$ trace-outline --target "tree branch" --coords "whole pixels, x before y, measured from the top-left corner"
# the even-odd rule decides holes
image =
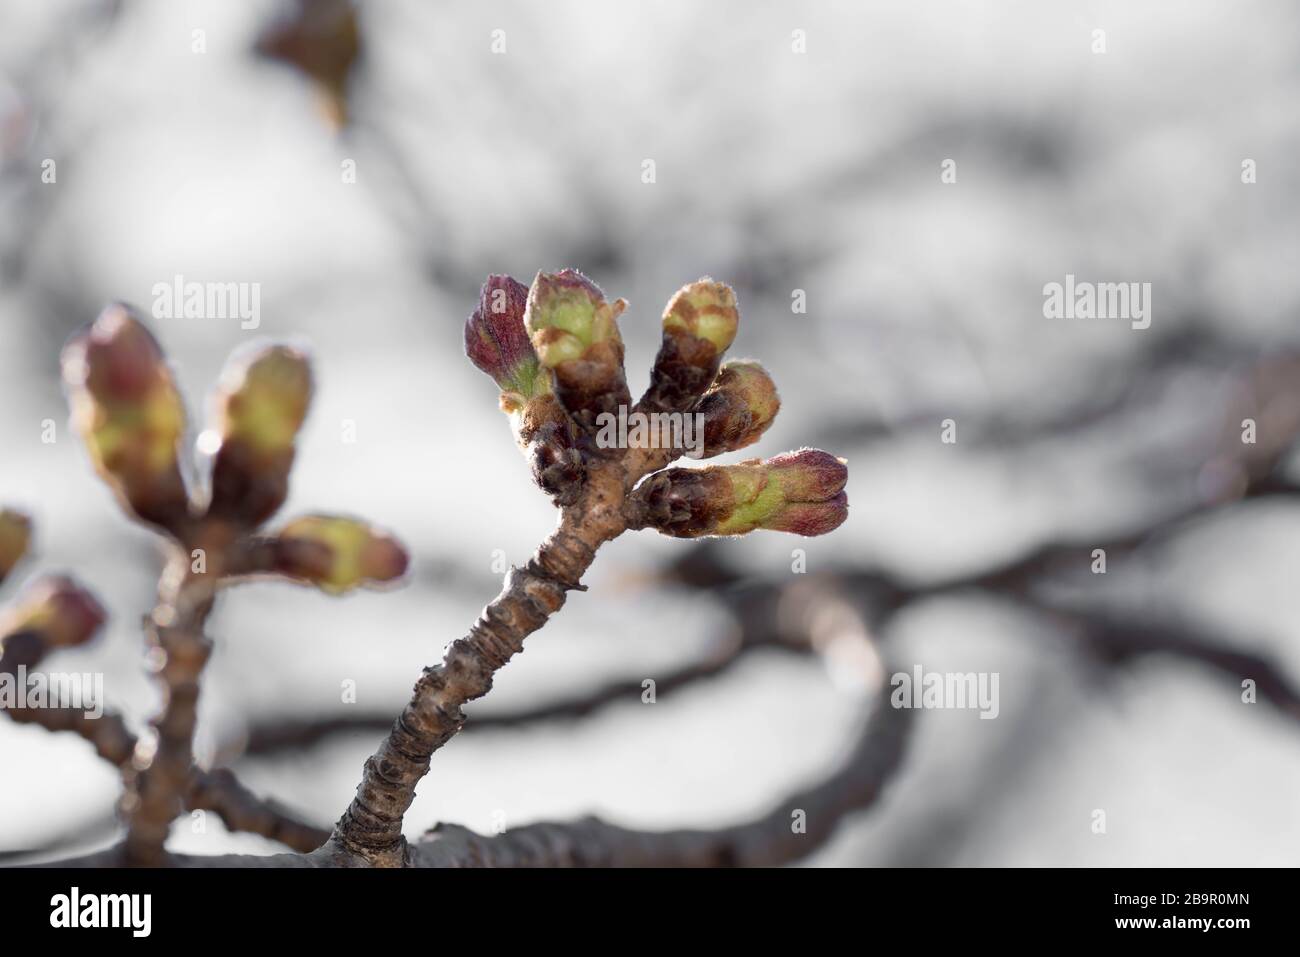
[[[562,607],[567,591],[581,589],[580,578],[591,564],[600,545],[621,533],[627,525],[622,511],[627,491],[641,474],[630,466],[630,459],[593,463],[578,502],[561,510],[558,527],[523,568],[511,568],[502,592],[487,606],[467,636],[450,644],[440,665],[426,669],[385,741],[367,762],[355,798],[339,820],[327,850],[338,852],[341,863],[355,857],[374,865],[399,866],[406,862],[406,847],[401,832],[402,818],[413,800],[416,784],[427,773],[432,754],[458,732],[466,720],[461,706],[490,690],[493,674],[522,649],[523,641]]]
[[[160,584],[160,599],[147,628],[157,653],[156,674],[164,695],[162,711],[151,723],[156,737],[150,749],[138,745],[135,762],[127,766],[126,787],[122,805],[127,824],[124,853],[129,863],[157,865],[166,861],[165,843],[172,822],[183,808],[193,762],[192,747],[201,674],[212,647],[202,630],[214,601],[217,583],[221,576],[220,562],[228,546],[228,537],[222,535],[211,542],[201,539],[206,561],[213,563],[202,573],[192,573],[189,547],[176,549]],[[210,534],[219,526],[206,523]]]
[[[440,824],[404,851],[402,866],[423,867],[552,866],[774,866],[803,858],[824,845],[847,815],[873,805],[902,761],[914,712],[892,707],[888,695],[890,671],[877,656],[869,628],[856,605],[815,583],[803,582],[787,596],[786,615],[790,628],[805,631],[808,645],[842,660],[846,644],[858,652],[854,657],[875,700],[859,735],[838,768],[816,785],[794,791],[765,814],[747,822],[714,830],[641,831],[620,827],[591,817],[571,822],[532,824],[494,836],[480,836],[460,826]],[[350,856],[336,845],[337,831],[331,843],[307,855],[195,857],[175,854],[171,862],[181,867],[320,867],[369,863],[363,857]],[[57,866],[111,866],[119,860],[117,848],[84,857],[56,862]]]
[[[222,751],[229,757],[237,755],[263,756],[311,746],[338,735],[386,731],[392,724],[391,711],[352,712],[304,717],[268,717],[251,725],[242,741],[233,742]],[[769,617],[760,624],[758,615],[746,615],[733,632],[713,644],[704,656],[657,675],[644,675],[655,679],[656,695],[670,694],[724,674],[754,650],[770,649],[804,653],[810,650],[806,644],[776,632]],[[470,734],[528,726],[543,722],[586,718],[602,708],[624,702],[638,702],[643,692],[642,677],[616,679],[592,689],[536,705],[481,714],[471,714],[461,733]]]

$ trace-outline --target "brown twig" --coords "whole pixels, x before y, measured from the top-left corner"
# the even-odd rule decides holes
[[[202,630],[213,605],[227,540],[211,533],[216,530],[210,525],[200,539],[208,565],[201,574],[193,572],[189,548],[176,549],[160,584],[160,600],[147,627],[156,653],[156,675],[164,696],[162,710],[152,723],[155,738],[150,747],[140,743],[128,774],[122,805],[128,828],[123,850],[128,863],[157,865],[165,859],[165,843],[173,820],[183,810],[193,762],[192,743],[197,716],[200,675],[212,649]]]
[[[470,715],[462,734],[472,734],[530,726],[543,722],[582,719],[619,702],[638,702],[643,694],[643,677],[654,677],[656,694],[661,697],[724,674],[753,651],[765,649],[807,652],[809,647],[775,631],[771,618],[754,614],[711,647],[704,656],[657,675],[612,680],[593,689],[535,705]],[[392,725],[391,710],[301,717],[270,717],[257,722],[248,729],[243,740],[233,742],[224,752],[228,758],[235,755],[261,756],[311,746],[338,735],[387,731]]]
[[[320,846],[328,836],[328,831],[305,822],[273,801],[261,799],[243,786],[229,768],[207,771],[189,766],[181,791],[186,809],[214,811],[230,831],[254,833],[285,844],[298,851],[308,851]],[[126,770],[136,753],[138,741],[119,714],[105,709],[97,718],[83,709],[68,707],[51,708],[13,707],[3,710],[16,723],[32,724],[54,732],[72,732],[89,742],[99,756],[117,768]],[[34,631],[5,636],[0,655],[0,675],[17,677],[20,668],[36,668],[50,651],[42,637]]]
[[[482,836],[455,825],[439,825],[406,850],[404,865],[415,867],[552,866],[772,866],[803,858],[827,843],[847,815],[873,805],[903,760],[913,711],[891,707],[888,691],[889,669],[877,658],[870,630],[856,605],[816,582],[804,582],[786,592],[781,613],[787,629],[804,632],[807,645],[844,661],[845,646],[852,646],[873,702],[858,738],[836,770],[814,786],[794,791],[762,816],[734,826],[711,830],[637,831],[590,818],[570,822],[532,824],[493,836]],[[334,866],[347,862],[336,847],[327,846],[306,855],[196,857],[176,854],[171,862],[182,867],[289,867]],[[60,866],[103,866],[114,861],[112,850],[56,863]]]
[[[204,773],[198,771],[190,777],[186,799],[187,807],[192,810],[205,810],[215,812],[229,830],[255,834],[276,841],[302,853],[314,850],[325,843],[330,834],[328,829],[308,824],[273,800],[262,799],[247,789],[229,769],[223,768]]]
[[[581,588],[580,580],[601,544],[619,535],[627,525],[623,510],[626,492],[642,474],[630,461],[618,460],[594,464],[578,502],[561,510],[558,527],[523,568],[511,568],[502,593],[486,608],[467,636],[450,644],[440,665],[426,669],[385,741],[366,763],[356,796],[335,827],[329,847],[372,864],[394,866],[406,863],[406,847],[400,831],[403,817],[413,798],[416,784],[427,772],[431,755],[461,729],[466,719],[460,707],[490,690],[493,674],[521,649],[525,637],[540,628],[564,603],[566,592]]]

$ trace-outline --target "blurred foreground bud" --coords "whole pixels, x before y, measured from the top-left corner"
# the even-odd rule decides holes
[[[409,560],[404,547],[392,537],[359,520],[332,516],[307,516],[291,522],[276,535],[276,570],[291,577],[309,581],[330,594],[338,594],[359,586],[392,581],[405,573]]]
[[[540,374],[538,360],[524,324],[524,317],[528,294],[528,288],[507,275],[492,275],[482,286],[478,307],[466,322],[464,332],[466,353],[475,366],[491,377],[502,391],[501,406],[508,412],[540,392],[550,392],[547,376]]]
[[[30,544],[31,527],[30,522],[24,514],[4,508],[0,513],[0,582],[4,581],[25,554]]]
[[[348,120],[348,90],[351,71],[359,55],[361,45],[356,13],[350,0],[296,0],[289,15],[266,28],[257,41],[256,49],[261,55],[291,64],[313,80],[323,96],[326,116],[335,127],[342,127]]]
[[[0,636],[29,632],[38,634],[49,648],[80,645],[92,638],[106,620],[106,614],[95,598],[69,578],[58,576],[51,576],[36,580],[25,589],[14,606],[0,614]]]
[[[305,418],[313,387],[310,361],[294,348],[273,345],[231,362],[224,371],[216,402],[216,426],[211,434],[217,447],[213,464],[212,493],[209,515],[253,527],[268,519],[286,500],[297,434]]]
[[[528,294],[525,323],[541,365],[551,371],[557,397],[581,428],[588,433],[596,432],[596,418],[602,413],[618,414],[620,406],[629,406],[630,400],[623,365],[623,346],[616,320],[627,305],[622,299],[609,304],[597,286],[576,270],[567,269],[555,274],[538,273]]]
[[[633,492],[634,505],[641,510],[640,527],[648,526],[668,535],[687,538],[743,534],[759,528],[812,536],[827,534],[847,518],[846,466],[843,461],[821,450],[803,449],[763,461],[755,459],[729,466],[715,466],[697,470],[676,468],[653,474]]]
[[[62,366],[71,401],[74,423],[87,445],[96,468],[130,510],[145,521],[175,531],[188,516],[188,497],[179,468],[178,443],[185,426],[184,408],[158,343],[125,305],[113,304],[106,308],[88,329],[74,337],[63,350]]]
[[[712,386],[700,401],[696,411],[703,416],[704,438],[704,458],[743,448],[755,442],[773,422],[780,408],[780,401],[774,382],[759,363],[746,360],[733,360],[724,364]]]
[[[722,355],[735,339],[739,321],[735,295],[728,285],[705,278],[681,288],[668,303],[663,316],[663,339],[652,370],[650,386],[640,404],[648,411],[689,411],[717,376]]]

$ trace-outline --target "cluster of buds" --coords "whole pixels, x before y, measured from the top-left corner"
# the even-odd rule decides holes
[[[512,416],[521,447],[532,460],[535,480],[563,506],[575,500],[595,460],[621,454],[596,445],[595,436],[603,416],[625,414],[630,400],[623,363],[623,345],[617,321],[627,305],[622,299],[610,303],[596,285],[574,269],[538,274],[529,289],[507,276],[491,276],[465,329],[467,355],[499,386],[501,408]],[[651,474],[634,491],[629,502],[632,523],[674,536],[739,535],[760,527],[816,536],[833,530],[847,518],[845,462],[824,452],[806,449],[764,460],[698,470],[672,469]],[[662,316],[662,342],[653,366],[649,388],[631,412],[647,415],[695,414],[703,430],[701,458],[743,449],[760,439],[781,407],[775,384],[760,364],[750,360],[722,361],[740,326],[735,292],[725,284],[705,278],[681,288],[669,302]],[[667,450],[657,462],[662,467],[686,450]]]
[[[0,610],[0,647],[6,650],[24,640],[35,646],[33,660],[56,648],[72,647],[86,643],[99,631],[105,620],[105,612],[93,595],[70,578],[60,575],[38,577],[27,584],[14,603]],[[30,521],[20,513],[6,509],[0,511],[0,583],[5,579],[24,556],[30,544]]]
[[[529,289],[508,276],[494,275],[483,285],[478,307],[465,323],[465,350],[474,365],[491,377],[500,389],[499,406],[510,418],[517,442],[528,460],[535,482],[560,504],[571,504],[586,473],[576,423],[570,418],[553,389],[550,376],[543,370],[524,325]]]
[[[180,439],[185,430],[186,414],[159,345],[128,306],[111,305],[64,349],[63,369],[75,420],[100,474],[115,491],[128,512],[157,527],[188,548],[218,545],[233,554],[282,506],[287,497],[297,435],[305,419],[313,388],[309,359],[297,349],[275,343],[233,355],[222,375],[213,403],[212,425],[199,436],[198,447],[212,457],[211,494],[206,504],[194,503],[183,481]],[[282,562],[258,571],[282,573],[333,593],[398,578],[406,571],[406,555],[399,545],[365,523],[351,518],[314,518],[308,527],[329,529],[318,537],[311,562]],[[303,549],[296,539],[285,545],[286,554],[302,555]],[[384,560],[375,559],[373,541],[384,541]],[[219,569],[233,563],[225,554],[217,558]]]

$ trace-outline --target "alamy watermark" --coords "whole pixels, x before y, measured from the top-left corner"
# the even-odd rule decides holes
[[[597,432],[596,443],[599,448],[651,448],[680,449],[688,457],[700,459],[704,452],[704,417],[702,413],[647,413],[628,410],[626,406],[620,405],[617,414],[609,412],[600,413],[596,418]]]
[[[25,665],[20,665],[13,673],[0,673],[0,710],[15,709],[60,709],[67,708],[83,711],[89,719],[102,718],[104,706],[102,673],[28,672]]]
[[[925,672],[918,663],[911,672],[897,672],[891,676],[891,706],[901,709],[965,709],[978,710],[980,719],[995,719],[999,713],[999,673],[977,672],[958,673],[946,672]]]
[[[1152,315],[1152,294],[1150,282],[1102,282],[1076,281],[1074,274],[1067,274],[1064,283],[1050,282],[1043,286],[1044,303],[1043,316],[1050,319],[1119,319],[1131,321],[1131,328],[1141,330],[1150,327]]]
[[[151,932],[152,895],[147,893],[81,893],[79,886],[72,886],[68,894],[55,894],[50,900],[51,912],[49,922],[51,927],[72,929],[81,928],[116,928],[129,929],[136,938],[149,937]]]
[[[238,319],[243,330],[254,330],[260,326],[260,282],[210,282],[186,281],[183,275],[177,274],[172,281],[155,283],[150,291],[153,297],[152,316],[157,319]]]

